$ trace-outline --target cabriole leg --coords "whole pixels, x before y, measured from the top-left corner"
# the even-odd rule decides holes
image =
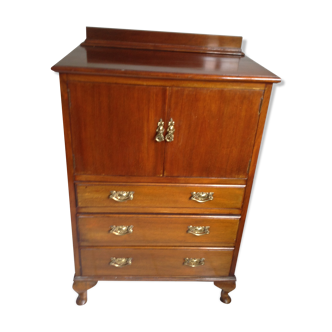
[[[221,294],[220,301],[226,304],[228,304],[231,302],[231,298],[228,293],[232,291],[236,288],[236,284],[235,280],[233,281],[218,281],[214,282],[214,285],[221,289],[222,289]]]
[[[84,305],[87,301],[87,290],[93,287],[97,284],[97,281],[80,281],[74,280],[73,288],[78,294],[77,300],[76,301],[77,305]]]

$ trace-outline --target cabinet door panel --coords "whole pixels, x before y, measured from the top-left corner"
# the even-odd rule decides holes
[[[73,82],[69,84],[71,104],[70,108],[71,118],[73,148],[75,159],[75,174],[81,174],[143,176],[162,176],[165,144],[154,141],[159,118],[165,119],[166,88],[138,86]]]
[[[248,166],[251,156],[258,122],[260,105],[263,92],[259,90],[179,88],[172,88],[168,105],[167,122],[172,117],[175,123],[174,141],[166,144],[164,176],[213,177],[246,178]]]

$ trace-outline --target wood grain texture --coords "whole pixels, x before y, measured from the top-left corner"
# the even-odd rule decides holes
[[[94,207],[76,207],[77,213],[81,214],[86,213],[129,213],[138,214],[136,213],[144,214],[148,213],[155,214],[176,214],[181,215],[185,214],[200,215],[232,215],[236,216],[241,214],[241,208],[211,208],[207,209],[203,207],[191,208],[186,208],[180,207],[176,208],[170,207],[128,207],[130,206],[122,207],[118,205],[116,206]]]
[[[262,95],[262,91],[222,89],[170,88],[167,119],[172,118],[175,122],[174,141],[166,145],[164,173],[165,176],[216,177],[243,178],[247,177],[248,168],[251,157],[258,120]]]
[[[159,119],[165,117],[166,89],[154,87],[96,84],[82,83],[69,83],[71,102],[71,120],[73,147],[75,158],[75,174],[82,174],[152,176],[161,176],[163,172],[164,144],[158,144],[154,139]]]
[[[216,246],[234,246],[238,227],[239,217],[221,216],[205,216],[149,215],[118,215],[78,215],[79,242],[81,246],[136,246],[140,245],[163,246],[205,246],[209,247]],[[133,225],[133,232],[121,236],[113,234],[109,232],[112,225],[118,226],[122,225],[129,226]],[[189,225],[196,226],[210,226],[208,235],[197,236],[187,233]]]
[[[126,207],[131,208],[131,212],[135,208],[177,208],[204,209],[206,210],[220,208],[241,209],[245,186],[241,185],[197,185],[137,184],[106,184],[76,183],[77,201],[77,207],[95,207],[97,213],[99,207],[104,207],[115,208],[119,211],[126,212]],[[134,196],[133,200],[119,202],[109,199],[110,191],[125,191],[134,192]],[[199,203],[190,199],[192,192],[214,192],[213,200],[203,203]]]
[[[101,275],[132,276],[224,276],[228,276],[233,253],[233,249],[229,248],[206,248],[202,249],[192,248],[180,248],[176,249],[172,247],[164,248],[149,247],[149,248],[136,247],[134,248],[81,248],[82,270],[82,275]],[[109,265],[111,257],[115,257],[132,258],[132,264],[121,268],[117,268]],[[184,259],[187,258],[205,258],[205,264],[197,267],[191,267],[183,265]]]
[[[77,305],[84,305],[87,301],[87,290],[92,288],[93,287],[97,284],[97,281],[84,281],[74,280],[73,288],[78,294],[77,300],[76,301]]]
[[[67,80],[66,74],[60,74],[60,84],[61,94],[62,108],[63,122],[66,154],[67,168],[68,184],[69,196],[71,219],[73,245],[75,268],[75,275],[81,275],[80,262],[77,234],[76,215],[76,199],[74,181],[73,177],[74,175],[73,154],[72,145],[72,138],[71,134],[70,125],[69,103],[68,94]]]
[[[213,281],[221,290],[221,302],[230,303],[229,293],[235,288],[235,271],[273,82],[280,82],[280,78],[240,53],[241,38],[233,37],[89,28],[86,41],[51,68],[60,73],[60,81],[65,139],[75,266],[74,289],[80,294],[76,302],[80,305],[86,303],[88,290],[99,280]],[[155,142],[157,123],[161,117],[165,123],[165,130],[171,117],[175,122],[175,139],[172,143]],[[134,192],[134,201],[116,202],[108,198],[112,190]],[[189,199],[193,192],[214,192],[214,200],[201,204]],[[134,232],[123,236],[108,233],[112,225],[132,225]],[[210,234],[199,237],[186,233],[189,225],[198,226],[210,226]],[[111,257],[132,257],[132,265],[120,268],[109,265]],[[205,264],[194,268],[182,265],[186,258],[205,258]]]
[[[250,197],[252,187],[259,153],[260,146],[263,134],[264,127],[267,114],[270,97],[272,89],[272,84],[267,86],[262,104],[258,127],[255,140],[255,143],[252,155],[252,160],[251,165],[249,170],[248,179],[243,205],[243,209],[239,226],[238,230],[237,239],[235,247],[234,255],[231,268],[231,272],[232,276],[235,273],[236,265],[240,247],[243,231],[247,213]]]
[[[204,88],[232,89],[247,90],[265,90],[265,83],[253,82],[220,81],[184,80],[176,78],[171,79],[171,78],[166,79],[160,78],[125,77],[119,76],[94,75],[90,75],[78,74],[72,73],[74,74],[67,74],[68,81],[75,82],[105,83],[132,85],[154,86],[167,87],[181,87]]]
[[[181,184],[193,184],[191,183],[200,184],[209,184],[214,185],[218,184],[225,185],[246,185],[247,179],[245,178],[214,178],[182,177],[148,177],[116,176],[90,175],[75,175],[73,179],[77,182],[108,182],[119,183],[117,182],[126,183],[158,183]]]
[[[115,275],[111,276],[110,275],[106,276],[102,275],[95,275],[91,276],[75,276],[75,280],[82,281],[140,281],[186,281],[186,282],[190,281],[194,282],[195,281],[205,282],[226,281],[233,281],[237,279],[233,276],[214,276],[210,277],[190,276],[167,277],[159,276],[119,276]]]
[[[86,27],[86,40],[80,45],[85,46],[117,47],[122,48],[137,49],[162,50],[184,52],[210,53],[234,55],[243,55],[243,52],[241,51],[242,37],[232,36],[225,36],[198,34],[163,32],[118,29],[102,28]]]
[[[246,82],[261,83],[277,83],[281,81],[279,77],[275,75],[246,56],[242,57],[207,54],[193,53],[184,53],[161,51],[120,49],[121,48],[85,47],[79,46],[70,53],[53,67],[52,70],[70,74],[82,74],[107,75],[125,77],[157,78],[186,80],[209,81]]]
[[[231,297],[229,296],[229,292],[233,291],[236,287],[236,281],[234,280],[230,281],[216,281],[215,280],[214,285],[222,289],[221,294],[220,301],[226,304],[229,304],[231,301]]]

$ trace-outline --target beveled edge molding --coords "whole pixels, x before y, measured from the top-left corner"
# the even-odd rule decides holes
[[[111,76],[97,74],[93,73],[93,75],[85,73],[86,74],[68,73],[67,75],[68,81],[77,82],[84,82],[124,84],[139,85],[155,86],[172,87],[200,87],[220,89],[221,88],[228,88],[245,90],[249,90],[253,89],[258,90],[265,90],[265,83],[249,82],[242,82],[238,80],[234,79],[233,81],[224,81],[202,80],[202,81],[198,79],[194,80],[189,80],[170,78],[151,78],[143,76],[137,77],[132,76],[132,77],[121,76],[114,74]]]
[[[100,215],[100,213],[90,214],[82,214],[78,213],[76,218],[93,218],[97,217],[102,218],[111,218],[118,217],[129,218],[134,217],[147,218],[155,218],[159,216],[161,215],[159,214],[147,214],[145,213],[137,215],[137,214],[116,213],[112,213],[104,214]],[[204,218],[205,220],[212,219],[218,219],[216,220],[225,219],[231,219],[233,220],[242,218],[240,214],[236,215],[226,215],[220,214],[222,215],[205,215]],[[182,218],[201,219],[201,215],[184,214],[180,215],[174,214],[166,214],[161,217],[166,218]]]
[[[77,213],[101,214],[110,213],[108,214],[115,213],[144,214],[148,213],[151,214],[172,214],[185,215],[189,214],[208,215],[219,215],[223,214],[232,215],[238,215],[242,213],[242,208],[206,208],[198,206],[196,207],[180,208],[182,207],[174,208],[136,207],[131,207],[127,206],[125,207],[117,206],[113,207],[103,206],[97,207],[77,207]]]
[[[82,250],[111,250],[120,249],[122,250],[127,249],[134,250],[132,249],[137,249],[145,251],[154,250],[173,250],[177,251],[182,250],[201,250],[220,251],[218,252],[225,251],[234,251],[235,247],[234,246],[228,247],[221,247],[218,245],[208,246],[204,246],[204,243],[200,246],[185,246],[185,245],[174,247],[176,246],[168,245],[163,246],[155,245],[148,245],[144,246],[140,245],[133,245],[129,247],[124,247],[118,244],[119,245],[109,245],[101,247],[102,246],[97,245],[93,245],[86,247],[85,246],[80,248]]]
[[[75,183],[76,187],[81,186],[121,186],[127,187],[128,186],[139,186],[137,187],[144,186],[162,186],[189,187],[201,187],[203,186],[207,188],[246,188],[246,184],[224,184],[206,183],[202,184],[198,183],[162,183],[162,184],[154,182],[135,183],[133,182],[126,183],[118,182],[87,182],[85,181],[81,182],[75,181]]]
[[[226,281],[236,281],[236,276],[230,276],[218,277],[214,276],[208,277],[170,277],[166,276],[164,277],[142,276],[101,276],[95,275],[97,276],[75,276],[73,280],[82,281],[117,281],[115,280],[122,281],[201,281],[205,282]]]
[[[186,177],[155,177],[133,176],[123,176],[101,175],[82,175],[78,174],[74,176],[74,182],[92,182],[131,183],[146,183],[169,184],[195,184],[230,185],[246,185],[247,181],[247,178],[208,178]]]

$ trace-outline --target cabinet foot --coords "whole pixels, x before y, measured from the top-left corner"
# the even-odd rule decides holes
[[[74,280],[73,288],[78,294],[77,300],[76,301],[77,305],[84,305],[87,301],[87,290],[93,287],[97,284],[97,281],[80,281]]]
[[[221,289],[222,289],[221,294],[220,301],[226,304],[228,304],[231,302],[231,298],[228,293],[232,291],[236,288],[236,284],[235,280],[233,281],[218,281],[214,282],[214,285]]]

